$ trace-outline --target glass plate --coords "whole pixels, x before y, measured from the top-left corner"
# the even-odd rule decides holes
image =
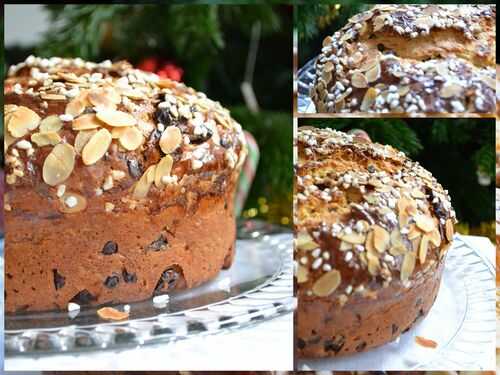
[[[315,72],[315,64],[316,58],[313,58],[306,63],[303,67],[298,70],[297,75],[297,91],[298,93],[297,98],[298,102],[297,105],[297,109],[298,113],[316,113],[315,106],[310,97],[310,88],[314,82]]]
[[[156,305],[150,300],[130,304],[130,317],[127,321],[113,322],[102,321],[96,314],[97,308],[83,308],[76,317],[70,318],[68,311],[6,315],[5,326],[5,356],[24,355],[39,355],[121,348],[183,339],[198,335],[207,335],[235,330],[265,321],[292,311],[295,305],[293,287],[292,234],[282,229],[258,222],[248,222],[239,225],[239,231],[245,239],[238,239],[235,262],[229,270],[221,271],[217,278],[197,288],[170,293],[168,304]],[[123,310],[123,305],[114,305],[118,310]]]
[[[436,301],[426,318],[404,334],[396,341],[370,351],[336,359],[304,360],[298,361],[298,369],[303,370],[309,369],[318,370],[460,370],[495,370],[495,339],[496,335],[495,294],[495,267],[483,254],[484,252],[469,245],[467,236],[456,235],[452,249],[448,252],[441,285]],[[437,349],[425,348],[415,343],[415,335],[436,341],[438,345]]]

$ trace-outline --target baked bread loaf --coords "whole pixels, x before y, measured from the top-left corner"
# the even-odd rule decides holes
[[[455,215],[448,194],[429,172],[390,146],[385,146],[330,129],[299,128],[297,140],[298,163],[296,167],[294,200],[295,252],[298,306],[296,317],[296,351],[299,358],[340,356],[365,351],[393,340],[406,331],[420,318],[426,315],[434,302],[438,291],[446,252],[451,243],[454,232]]]
[[[375,6],[370,10],[353,16],[345,27],[324,39],[321,53],[316,61],[316,76],[310,94],[318,112],[349,113],[353,112],[398,113],[449,113],[454,112],[495,113],[496,5],[407,5],[389,4]]]
[[[142,300],[179,288],[191,288],[216,276],[221,268],[230,266],[233,258],[235,238],[235,221],[233,201],[237,179],[247,152],[242,129],[219,104],[183,84],[132,68],[127,62],[104,62],[99,64],[75,59],[29,57],[25,62],[11,68],[5,83],[5,119],[6,181],[5,304],[7,312],[64,309],[69,302],[94,305]]]

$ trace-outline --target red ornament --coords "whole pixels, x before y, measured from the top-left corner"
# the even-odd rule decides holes
[[[182,68],[179,67],[172,63],[167,63],[162,66],[162,68],[156,73],[162,78],[168,78],[172,80],[179,81],[181,81],[184,72]]]
[[[157,58],[153,57],[149,57],[144,59],[137,65],[137,68],[146,71],[151,72],[155,72],[158,68],[159,62]]]

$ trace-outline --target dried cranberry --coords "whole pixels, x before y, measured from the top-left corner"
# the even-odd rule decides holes
[[[102,250],[102,253],[105,255],[111,255],[117,252],[118,252],[118,246],[116,242],[112,241],[108,241],[104,246]]]
[[[104,280],[104,285],[108,288],[115,288],[119,283],[119,277],[114,275],[106,278],[105,282]]]
[[[122,275],[125,282],[126,283],[134,283],[137,281],[137,277],[135,273],[130,273],[124,268],[122,271]]]
[[[168,241],[166,237],[162,234],[158,237],[159,238],[155,240],[150,244],[148,245],[146,249],[148,250],[157,251],[164,250],[166,249],[168,245]]]
[[[56,269],[53,270],[53,274],[55,289],[58,290],[65,286],[65,276],[64,278],[61,274],[60,275]]]
[[[96,300],[96,297],[91,294],[88,290],[84,289],[74,296],[70,301],[81,305],[85,305],[91,303],[91,302]]]

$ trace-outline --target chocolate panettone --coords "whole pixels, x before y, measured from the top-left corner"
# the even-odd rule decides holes
[[[496,5],[410,5],[388,4],[375,6],[371,9],[352,17],[345,27],[324,39],[321,53],[316,61],[315,80],[310,94],[318,112],[348,113],[352,112],[401,113],[459,113],[463,112],[495,114]]]
[[[455,215],[448,194],[429,172],[392,147],[374,143],[329,129],[299,128],[296,143],[298,155],[294,192],[295,253],[298,303],[296,323],[296,347],[298,358],[338,356],[365,351],[395,339],[428,313],[438,292],[446,251],[450,246],[454,232]]]
[[[98,64],[75,59],[29,57],[26,61],[10,69],[5,85],[6,197],[5,286],[7,311],[66,309],[68,302],[96,305],[141,300],[179,288],[191,288],[216,276],[220,269],[231,264],[234,252],[235,228],[233,201],[237,179],[246,154],[244,135],[241,128],[219,104],[183,84],[132,68],[127,62],[112,63],[108,61]]]

